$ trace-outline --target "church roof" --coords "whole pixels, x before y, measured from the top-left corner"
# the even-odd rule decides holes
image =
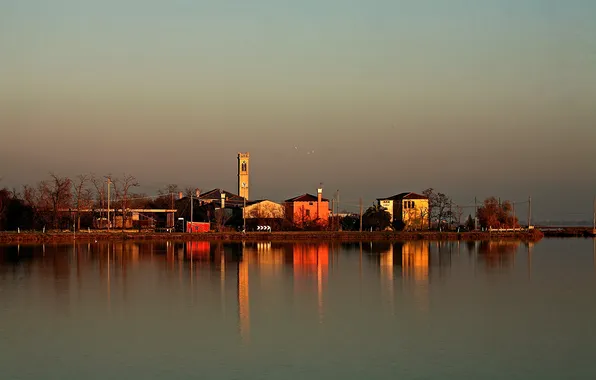
[[[244,198],[240,196],[230,192],[222,189],[217,188],[202,194],[200,194],[199,199],[204,200],[220,200],[221,198],[221,194],[224,193],[226,201],[244,201]]]

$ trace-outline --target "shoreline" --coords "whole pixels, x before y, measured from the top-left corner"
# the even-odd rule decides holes
[[[216,241],[239,242],[280,241],[328,241],[351,242],[427,240],[432,241],[475,241],[498,240],[512,240],[534,242],[541,240],[545,235],[537,229],[532,231],[500,232],[441,232],[429,231],[407,232],[354,232],[350,231],[282,232],[248,232],[244,234],[239,232],[178,233],[130,232],[99,232],[95,231],[89,232],[48,232],[44,233],[38,232],[0,232],[0,243],[4,244],[37,243],[69,243],[75,241],[87,242],[92,241],[181,241]]]

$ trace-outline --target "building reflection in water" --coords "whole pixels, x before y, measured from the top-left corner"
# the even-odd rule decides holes
[[[430,243],[427,241],[410,241],[402,244],[395,245],[401,249],[401,273],[402,279],[408,283],[413,285],[413,289],[412,293],[415,301],[421,311],[428,311],[429,307],[429,291],[430,251]]]
[[[150,264],[149,268],[156,271],[164,285],[180,283],[181,290],[191,288],[191,297],[209,285],[220,289],[222,313],[224,317],[227,301],[237,304],[238,327],[242,339],[249,340],[252,320],[254,325],[254,304],[251,311],[251,279],[258,278],[259,293],[263,290],[275,295],[276,283],[280,277],[291,287],[298,302],[310,302],[319,321],[324,322],[327,288],[332,263],[339,264],[340,256],[332,260],[333,245],[326,243],[233,243],[192,241],[194,242],[117,242],[87,243],[76,245],[74,251],[72,245],[22,246],[0,248],[0,264],[3,268],[2,276],[8,275],[6,268],[13,267],[24,273],[33,269],[53,280],[48,289],[60,297],[61,308],[68,309],[71,293],[82,295],[93,281],[88,275],[95,273],[101,284],[110,311],[113,301],[123,302],[133,288],[129,282],[136,266]],[[342,259],[347,258],[350,249],[357,255],[361,251],[360,258],[354,257],[353,277],[355,281],[367,279],[366,267],[361,263],[364,256],[377,268],[384,298],[393,311],[396,298],[396,282],[399,278],[406,297],[411,297],[421,310],[428,310],[430,303],[430,278],[439,278],[450,271],[451,256],[456,257],[459,251],[473,253],[468,257],[487,269],[512,267],[519,242],[504,241],[478,242],[443,242],[410,241],[394,243],[355,243],[348,247],[341,245]],[[528,248],[528,277],[532,274],[532,244]],[[349,270],[351,260],[347,259],[344,266],[336,269]],[[29,263],[16,267],[10,260]],[[594,258],[596,266],[596,239]],[[236,296],[234,301],[232,291]]]
[[[520,245],[520,241],[493,240],[495,241],[482,241],[478,243],[478,259],[480,263],[484,264],[484,268],[489,271],[498,270],[508,270],[514,267],[515,259],[515,254],[518,250]],[[531,256],[529,256],[529,260],[531,261]]]
[[[385,242],[379,242],[363,244],[363,248],[369,255],[368,257],[378,264],[381,283],[392,312],[394,314],[395,302],[395,284],[396,276],[400,276],[407,295],[412,295],[417,305],[424,311],[428,311],[429,297],[429,277],[431,260],[430,245],[429,241],[408,241],[395,243]],[[449,264],[449,261],[442,262],[439,258],[437,262],[439,266]]]
[[[292,245],[292,260],[294,284],[295,292],[300,290],[301,283],[308,282],[312,277],[316,277],[317,301],[317,305],[319,320],[322,323],[324,319],[324,286],[328,276],[330,247],[328,243],[297,243]]]
[[[218,242],[193,241],[185,243],[185,248],[186,252],[185,257],[193,267],[193,271],[201,269],[205,269],[210,273],[216,273],[219,277],[220,300],[222,315],[225,316],[226,310],[226,277],[228,268],[236,268],[236,301],[239,333],[243,342],[250,342],[250,285],[249,266],[259,262],[259,257],[254,257],[250,249],[243,248],[244,244],[240,245],[235,243],[230,244]],[[190,276],[195,276],[192,271]]]

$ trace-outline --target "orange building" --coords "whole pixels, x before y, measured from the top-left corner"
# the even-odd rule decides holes
[[[307,193],[287,200],[285,202],[286,215],[292,222],[296,226],[302,228],[310,225],[315,224],[321,227],[326,227],[329,219],[329,200],[322,197],[322,188],[319,188],[316,196]]]

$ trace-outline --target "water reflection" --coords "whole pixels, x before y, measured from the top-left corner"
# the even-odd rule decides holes
[[[520,246],[520,242],[512,241],[484,241],[479,243],[478,251],[479,257],[484,263],[487,270],[500,269],[510,269],[514,264],[514,257]]]
[[[100,373],[110,378],[187,378],[199,372],[209,378],[262,378],[265,370],[270,377],[289,378],[318,377],[367,378],[407,378],[416,373],[421,378],[467,378],[471,372],[480,378],[519,377],[548,379],[596,377],[590,354],[596,350],[596,336],[589,327],[596,308],[593,293],[596,283],[596,240],[579,239],[557,240],[546,239],[535,245],[511,242],[471,242],[313,243],[133,242],[0,246],[0,335],[3,378],[81,378]]]
[[[238,263],[237,281],[238,287],[238,313],[240,332],[241,337],[243,341],[248,342],[250,335],[250,312],[249,289],[249,277],[248,264],[247,260],[241,259]]]
[[[454,258],[466,261],[472,260],[475,267],[498,273],[515,270],[516,254],[526,251],[525,263],[528,279],[532,278],[532,258],[533,244],[507,241],[473,242],[432,242],[426,241],[355,243],[283,243],[279,242],[233,243],[195,241],[191,242],[104,242],[69,245],[25,245],[0,247],[0,279],[4,282],[27,282],[34,278],[36,286],[41,286],[46,297],[51,288],[57,309],[68,314],[74,296],[80,301],[89,288],[100,284],[107,311],[132,301],[145,282],[155,282],[158,286],[170,289],[188,289],[192,307],[200,307],[206,289],[214,289],[209,294],[219,294],[219,308],[222,318],[226,318],[226,310],[234,310],[240,338],[250,343],[252,316],[256,309],[251,305],[253,292],[274,291],[276,287],[283,287],[290,278],[293,300],[303,300],[319,323],[325,323],[330,283],[344,277],[358,280],[349,283],[362,285],[376,278],[380,286],[380,295],[393,314],[399,305],[397,301],[401,296],[410,297],[420,312],[429,312],[431,301],[431,281],[448,280]],[[594,265],[596,268],[596,240],[594,240]],[[261,307],[268,301],[261,299]]]

